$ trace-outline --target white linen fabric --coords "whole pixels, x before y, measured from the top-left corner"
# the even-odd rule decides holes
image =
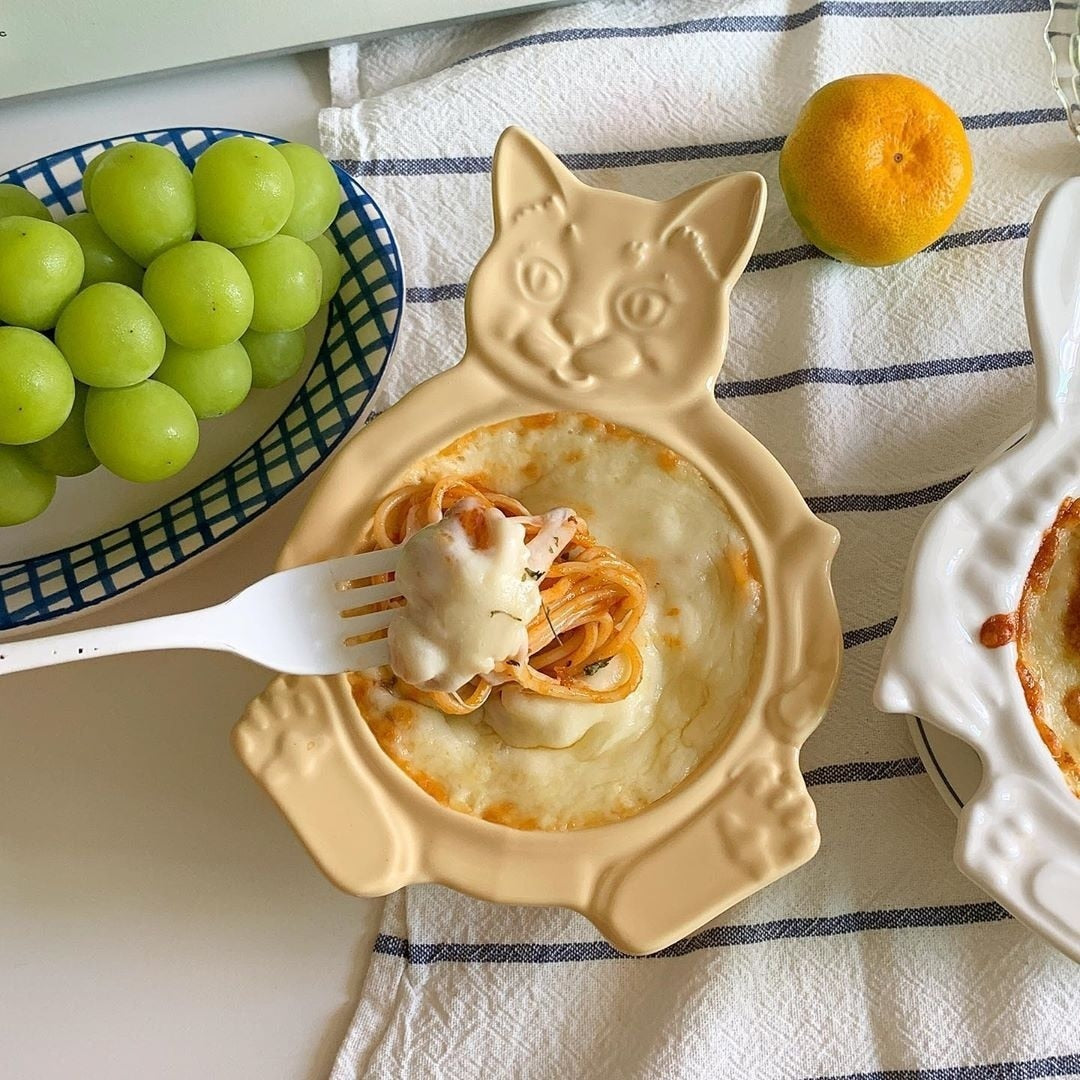
[[[727,171],[757,169],[768,180],[770,201],[757,252],[732,295],[730,348],[717,390],[722,405],[780,458],[816,511],[842,531],[834,578],[845,634],[845,669],[835,702],[802,756],[824,839],[816,859],[662,955],[636,960],[617,955],[583,918],[563,911],[494,906],[428,885],[389,897],[355,1018],[334,1069],[333,1078],[611,1078],[858,1077],[862,1080],[981,1080],[1080,1075],[1080,971],[982,894],[951,864],[955,823],[916,757],[904,722],[874,712],[870,693],[913,537],[932,503],[1031,416],[1033,377],[1019,288],[1027,226],[1044,191],[1078,169],[1080,155],[1050,86],[1043,0],[765,0],[644,0],[638,3],[591,3],[331,49],[332,106],[321,114],[323,150],[360,178],[387,214],[401,249],[410,300],[380,406],[457,360],[463,350],[463,285],[490,237],[489,157],[503,127],[518,123],[542,138],[589,182],[659,199]],[[975,160],[975,190],[945,239],[898,267],[873,271],[826,261],[806,245],[786,209],[777,180],[778,149],[804,101],[818,86],[845,73],[900,70],[932,85],[965,119]]]

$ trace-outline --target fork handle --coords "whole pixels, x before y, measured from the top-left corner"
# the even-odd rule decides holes
[[[0,675],[117,654],[183,648],[235,651],[233,645],[222,637],[221,630],[228,625],[224,620],[208,617],[215,607],[16,642],[0,642]]]

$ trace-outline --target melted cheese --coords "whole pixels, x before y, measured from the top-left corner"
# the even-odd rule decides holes
[[[564,702],[527,695],[512,686],[502,687],[472,715],[450,716],[396,696],[387,671],[364,672],[354,678],[354,693],[363,716],[388,754],[432,795],[453,808],[521,828],[564,829],[594,825],[631,815],[668,793],[722,745],[743,712],[755,685],[763,619],[759,585],[752,575],[746,538],[721,498],[696,469],[650,439],[577,413],[505,422],[477,431],[409,470],[394,485],[427,481],[444,474],[472,478],[517,498],[535,514],[570,505],[586,519],[595,537],[639,568],[649,587],[648,610],[635,635],[645,661],[642,685],[624,701],[608,704]],[[600,686],[618,673],[604,669],[592,676]]]
[[[1080,505],[1074,502],[1063,507],[1053,527],[1047,533],[1028,578],[1019,613],[1018,664],[1029,706],[1040,734],[1075,794],[1080,795]]]
[[[530,693],[515,684],[508,684],[495,691],[484,705],[484,720],[507,745],[522,748],[543,747],[561,749],[575,744],[595,727],[602,727],[606,735],[604,742],[633,737],[650,721],[659,693],[660,659],[647,628],[640,627],[638,633],[643,645],[642,656],[643,664],[642,679],[635,691],[621,701],[581,704]],[[597,689],[609,689],[619,682],[621,659],[617,658],[606,667],[583,680]]]
[[[476,508],[470,513],[482,515],[482,544],[468,536],[460,515],[452,514],[414,534],[404,545],[395,576],[406,605],[395,610],[388,629],[391,667],[401,679],[421,689],[455,691],[477,675],[491,674],[497,663],[528,651],[528,624],[540,611],[539,583],[526,572],[530,557],[523,525],[508,519],[497,510]]]

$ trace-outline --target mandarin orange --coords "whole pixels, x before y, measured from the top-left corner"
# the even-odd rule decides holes
[[[822,87],[807,101],[781,151],[778,174],[791,214],[810,242],[837,259],[866,266],[881,266],[899,262],[937,240],[952,224],[967,198],[972,184],[972,160],[965,132],[957,114],[926,85],[897,73],[846,76]]]

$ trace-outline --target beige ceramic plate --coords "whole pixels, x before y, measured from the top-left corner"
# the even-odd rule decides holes
[[[696,467],[722,495],[748,538],[764,584],[765,616],[762,668],[752,703],[724,745],[673,792],[633,818],[572,832],[520,831],[448,809],[427,795],[384,754],[353,703],[347,678],[279,678],[250,707],[234,732],[234,744],[243,761],[274,798],[326,874],[345,890],[370,897],[416,882],[438,882],[495,902],[563,905],[585,914],[619,949],[638,954],[661,949],[813,856],[819,843],[815,810],[799,772],[798,751],[825,711],[838,675],[842,640],[828,573],[838,534],[811,514],[792,481],[768,452],[717,406],[712,390],[728,337],[728,296],[756,241],[764,208],[765,183],[756,173],[733,174],[662,203],[589,187],[573,177],[547,149],[516,128],[499,141],[493,171],[496,234],[466,297],[467,350],[459,365],[417,388],[352,439],[325,474],[280,558],[283,568],[351,552],[377,502],[409,465],[480,426],[555,409],[587,412],[659,440]],[[667,297],[681,309],[644,353],[602,347],[610,295],[625,266],[657,252],[693,263],[696,294]],[[528,258],[534,240],[552,241],[553,229],[561,245],[582,245],[556,319],[568,347],[551,361],[499,328],[537,315],[524,294],[548,288],[541,279],[522,289],[520,277],[538,272]]]

